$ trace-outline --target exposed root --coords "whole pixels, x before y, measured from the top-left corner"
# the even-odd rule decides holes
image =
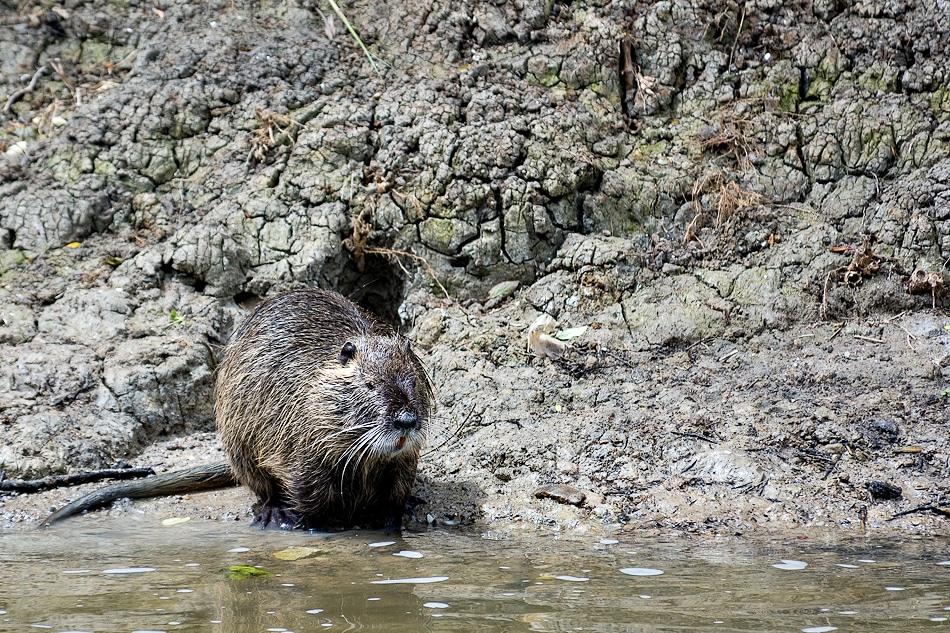
[[[692,201],[696,214],[686,227],[683,239],[684,244],[696,239],[707,215],[703,207],[702,198],[705,193],[719,194],[715,224],[715,228],[719,229],[739,210],[766,203],[766,198],[758,194],[742,189],[735,181],[727,180],[723,172],[712,172],[697,180],[692,189]]]
[[[256,114],[262,125],[252,133],[251,146],[247,160],[248,165],[253,162],[259,164],[264,163],[267,159],[270,149],[280,144],[290,141],[291,145],[295,139],[296,128],[305,127],[288,115],[281,115],[273,112],[257,109]]]

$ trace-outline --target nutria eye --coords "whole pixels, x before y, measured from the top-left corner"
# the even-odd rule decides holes
[[[355,355],[357,350],[354,344],[350,342],[346,342],[342,348],[340,354],[339,359],[341,364],[345,364],[352,359]]]
[[[374,390],[375,388],[375,387],[374,383],[369,382],[367,383],[366,384],[366,388],[369,390]]]

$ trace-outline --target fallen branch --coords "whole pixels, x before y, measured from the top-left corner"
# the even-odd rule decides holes
[[[150,468],[127,468],[125,469],[108,469],[64,475],[56,475],[34,480],[8,480],[0,481],[0,492],[34,493],[59,487],[73,486],[108,479],[131,479],[154,475],[154,471]]]
[[[888,521],[911,514],[929,511],[942,516],[950,518],[950,508],[931,505],[923,505],[912,509],[897,513],[888,518]]]

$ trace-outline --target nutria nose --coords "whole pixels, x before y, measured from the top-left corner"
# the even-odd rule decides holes
[[[418,424],[418,415],[414,412],[405,410],[400,412],[394,417],[393,422],[394,427],[399,430],[411,430]]]

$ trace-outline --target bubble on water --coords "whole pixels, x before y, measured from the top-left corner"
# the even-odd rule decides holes
[[[324,612],[324,610],[322,609],[316,608],[318,609],[311,609],[306,611],[306,613],[311,614],[318,614]]]
[[[324,627],[329,627],[333,626],[333,624],[329,622],[328,622],[321,623],[321,626]]]
[[[663,570],[648,568],[632,567],[630,568],[623,568],[618,571],[624,574],[634,576],[655,576],[664,574]]]
[[[366,599],[369,601],[379,601],[382,599],[378,597],[370,597]]]
[[[590,579],[586,577],[578,577],[567,575],[559,575],[554,578],[561,580],[571,582],[586,582]]]
[[[281,586],[288,587],[293,587],[296,585],[293,583],[281,583]]]
[[[87,573],[91,571],[90,569],[78,569],[74,570],[65,570],[61,572],[64,574],[80,574]]]
[[[449,605],[445,603],[439,602],[428,602],[423,604],[423,607],[437,609],[444,609],[449,607]]]
[[[180,625],[182,623],[179,621],[169,621],[168,624],[172,626]]]
[[[837,627],[831,626],[817,626],[813,627],[807,627],[802,629],[802,633],[826,633],[837,630]]]
[[[786,559],[782,559],[782,562],[779,564],[773,564],[772,567],[783,570],[800,570],[804,569],[808,566],[806,562],[794,560]]]
[[[222,623],[222,620],[211,620],[210,623],[214,624],[218,624]]]
[[[838,563],[837,566],[848,569],[857,569],[860,567],[859,566],[851,564],[842,563]]]
[[[944,566],[950,566],[950,560],[945,560],[947,561],[941,561],[936,563],[937,565]]]
[[[887,591],[903,591],[907,588],[904,587],[892,586],[886,586],[884,589]]]
[[[500,566],[499,569],[502,570],[509,570],[512,569],[508,566]]]
[[[876,560],[872,559],[859,559],[858,562],[865,563],[876,563]]]
[[[512,592],[506,592],[501,594],[503,595],[501,596],[512,597],[510,596],[515,596],[516,594]]]
[[[176,591],[178,592],[176,593],[191,593],[195,591],[192,589],[180,589]]]
[[[53,627],[49,625],[41,624],[37,623],[35,624],[31,624],[30,626],[34,628],[45,629],[52,629]]]
[[[187,563],[183,566],[188,567],[196,567],[200,566],[200,563],[194,562],[190,563]]]
[[[642,599],[652,599],[652,596],[647,594],[641,594],[638,596]]]
[[[398,556],[413,559],[418,559],[423,558],[423,554],[419,552],[408,550],[403,550],[393,554],[394,556]]]
[[[166,633],[165,631],[161,630],[135,630],[131,632],[134,633]]]
[[[271,633],[284,633],[288,630],[286,628],[278,627],[270,627],[272,628],[268,628],[265,630]]]
[[[384,547],[387,546],[394,545],[396,541],[381,541],[383,542],[378,542],[370,543],[368,546],[372,548]]]
[[[929,618],[930,621],[937,622],[943,622],[948,620],[948,618],[943,616],[937,616]]]
[[[438,576],[434,577],[424,577],[408,578],[394,579],[371,581],[371,584],[424,584],[440,582],[448,580],[449,576]]]
[[[250,551],[250,548],[241,546],[243,547],[236,547],[229,550],[227,551],[230,553],[242,553]]]
[[[103,574],[120,574],[143,573],[156,571],[156,568],[146,567],[130,567],[128,568],[114,568],[103,570]]]
[[[619,543],[619,541],[615,539],[608,538],[600,539],[600,543],[606,545],[614,545]]]
[[[725,622],[722,620],[715,620],[714,619],[713,624],[722,624]]]
[[[851,610],[847,610],[843,611],[839,611],[839,614],[846,615],[856,615],[860,612],[852,610]]]
[[[8,613],[6,610],[0,610],[0,615],[4,615]]]

